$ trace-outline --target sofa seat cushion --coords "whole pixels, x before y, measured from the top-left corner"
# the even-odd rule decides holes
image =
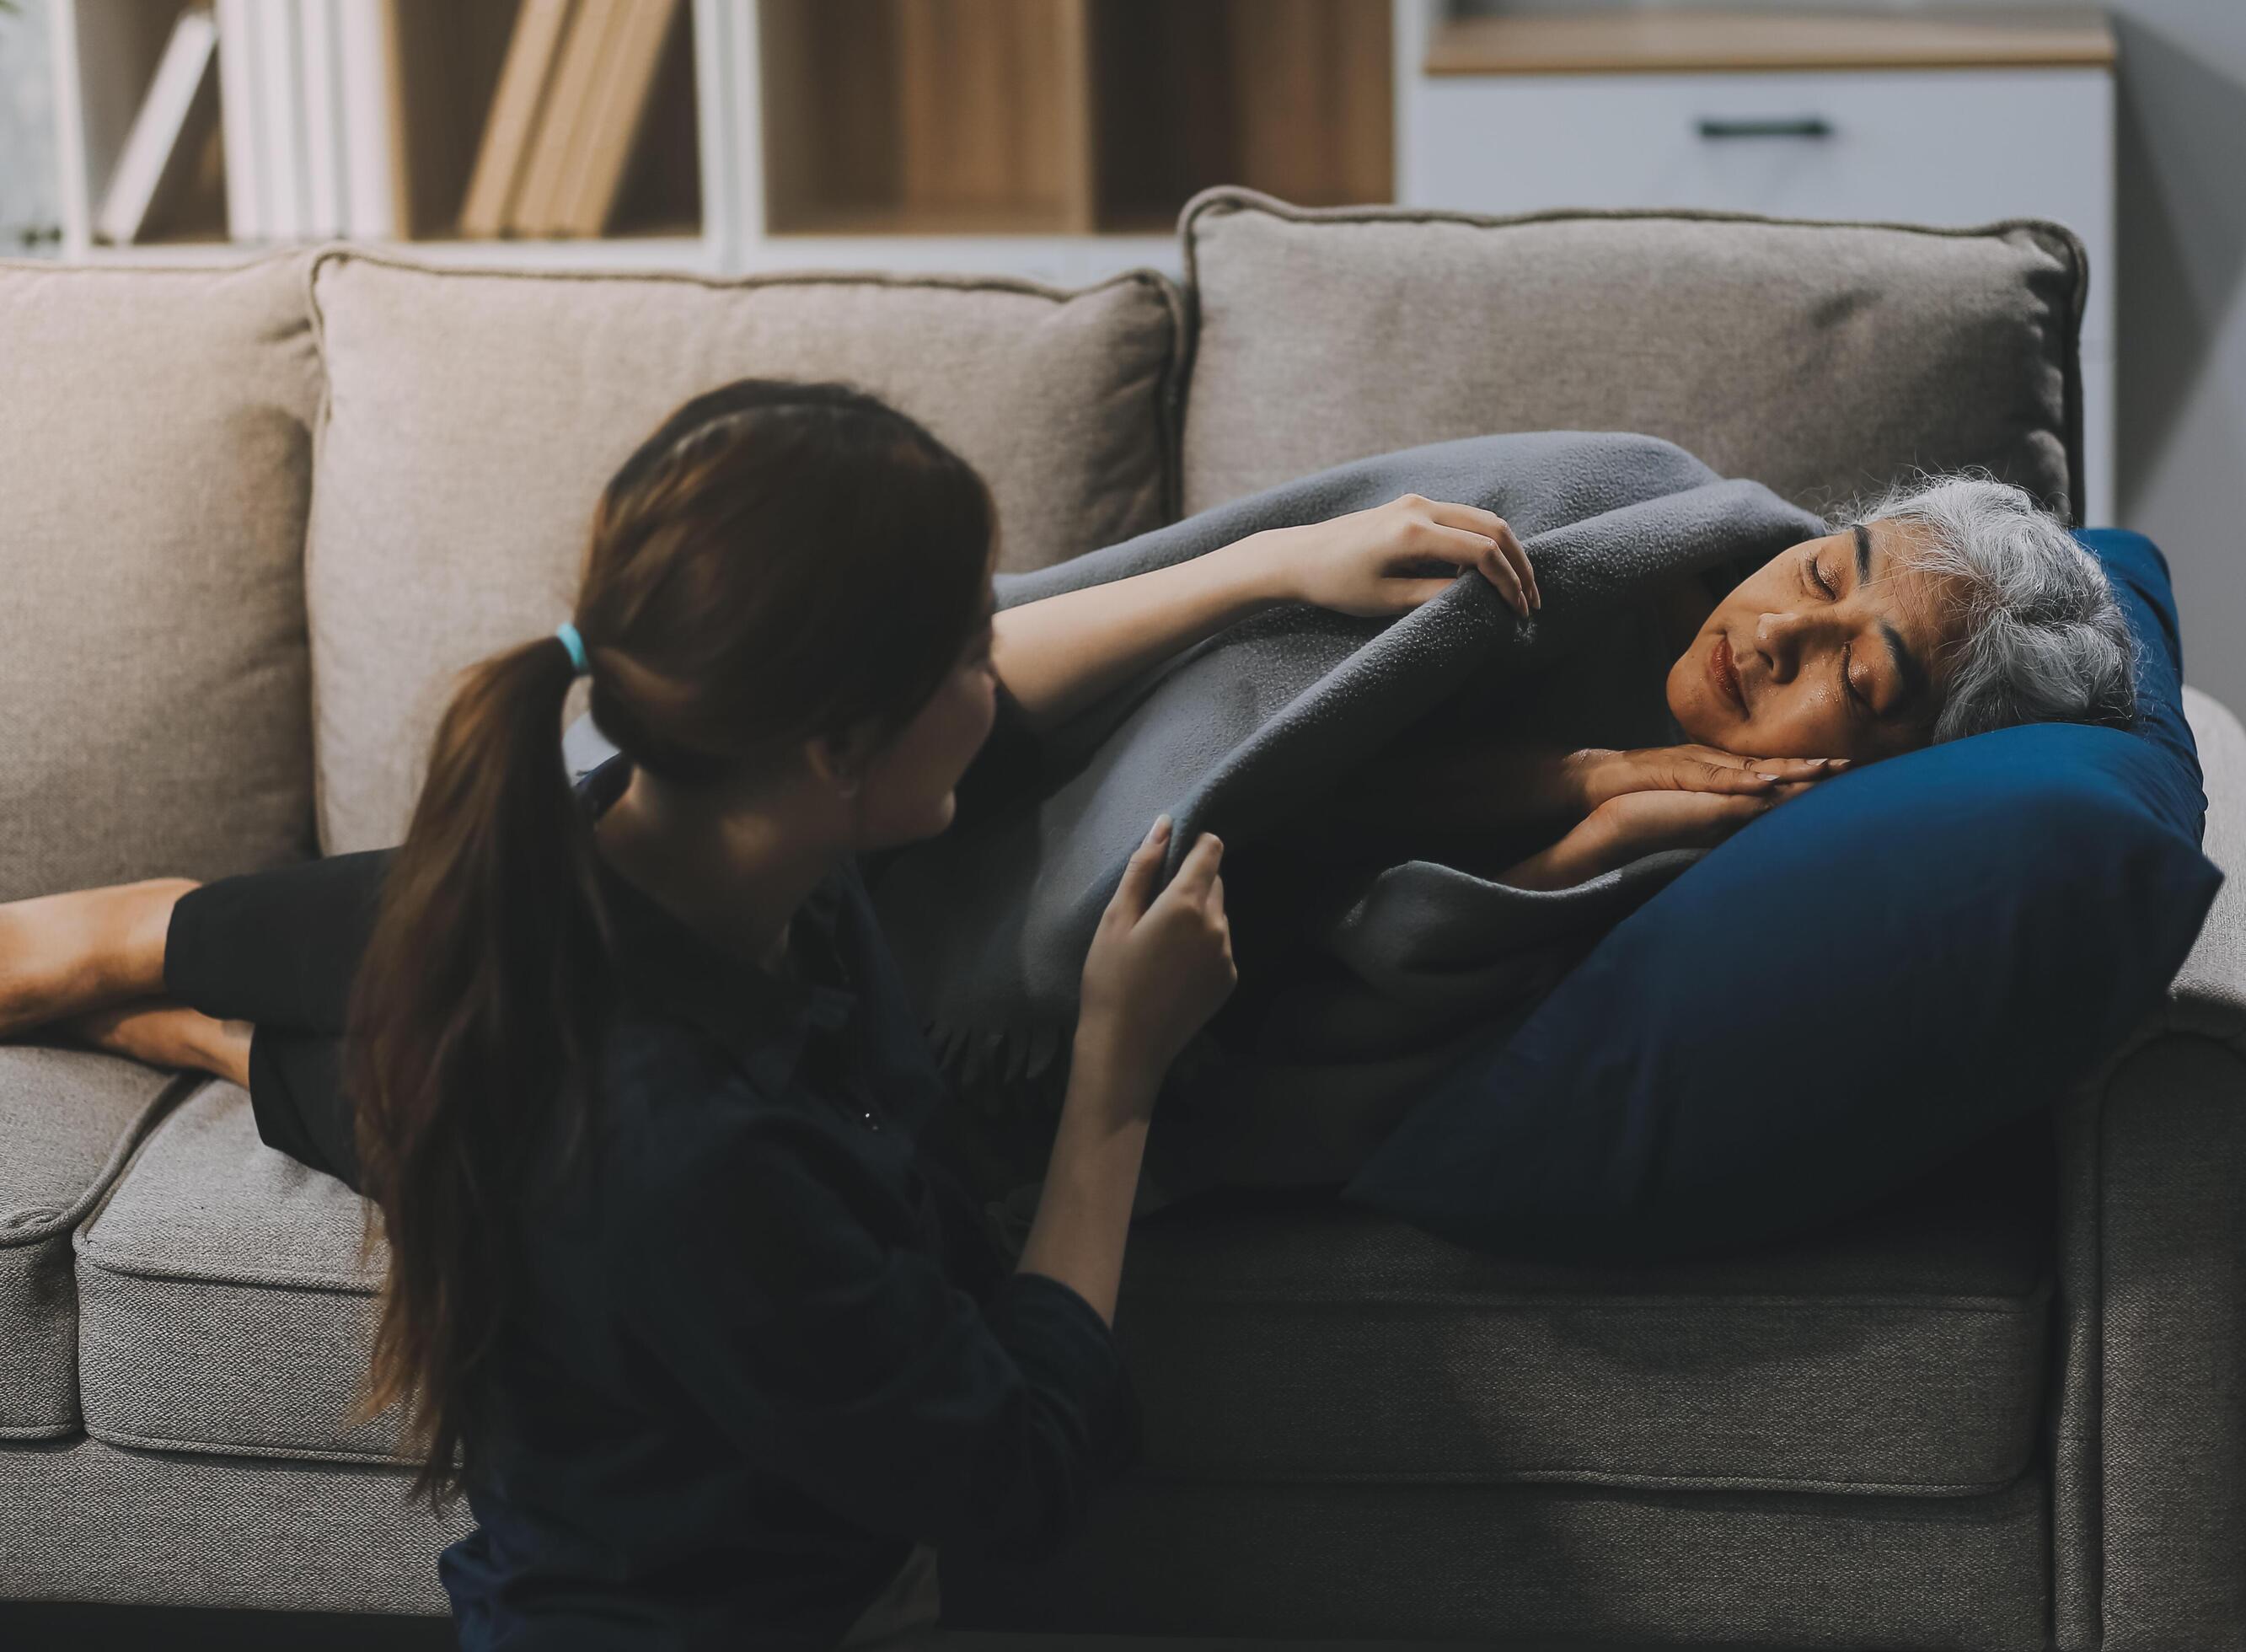
[[[1787,1243],[1698,1261],[1644,1264],[1542,1264],[1471,1250],[1358,1207],[1297,1193],[1226,1192],[1180,1200],[1134,1225],[1114,1320],[1143,1407],[1146,1447],[1135,1475],[1190,1481],[1583,1482],[1616,1485],[1950,1497],[1984,1492],[2014,1481],[2037,1449],[2052,1290],[2053,1132],[2042,1114],[2007,1129],[1851,1220]]]
[[[262,1145],[246,1091],[221,1081],[206,1081],[155,1129],[76,1240],[79,1304],[79,1384],[85,1432],[112,1444],[294,1458],[398,1462],[394,1417],[352,1427],[344,1421],[367,1367],[381,1254],[362,1261],[363,1205],[344,1184]]]
[[[1126,1479],[1100,1492],[1078,1539],[1052,1560],[1033,1567],[961,1548],[942,1557],[943,1615],[948,1628],[971,1633],[1179,1636],[1193,1647],[1314,1645],[1528,1649],[1821,1648],[2044,1652],[2050,1601],[2049,1485],[2040,1471],[1985,1497],[1941,1499],[1632,1490],[1582,1485],[1194,1485]]]
[[[74,1433],[80,1425],[77,1375],[78,1305],[70,1249],[71,1232],[110,1186],[151,1121],[183,1094],[189,1082],[166,1072],[96,1051],[32,1044],[0,1044],[0,1439],[27,1439]]]
[[[425,1500],[409,1499],[405,1470],[313,1462],[282,1462],[120,1447],[85,1438],[0,1450],[0,1576],[7,1599],[319,1612],[443,1616],[450,1609],[437,1572],[439,1551],[473,1529],[473,1515],[463,1500],[437,1516]],[[152,1643],[176,1646],[433,1647],[453,1640],[299,1619],[289,1628],[246,1636],[224,1621],[199,1630],[187,1615],[172,1614],[164,1632],[95,1631],[80,1643],[92,1647]]]
[[[1508,220],[1410,207],[1297,208],[1249,190],[1208,190],[1187,204],[1181,225],[1199,317],[1183,435],[1183,509],[1192,513],[1332,464],[1422,443],[1489,432],[1557,428],[1642,432],[1678,442],[1724,475],[1753,479],[1817,512],[1886,484],[1915,464],[1942,470],[1979,463],[2058,506],[2079,498],[2077,334],[2087,275],[2080,242],[2059,225],[2014,223],[1971,231],[1796,222],[1700,214],[1556,212]]]
[[[312,843],[312,760],[302,557],[311,484],[311,425],[321,391],[302,253],[282,252],[237,265],[180,269],[0,262],[0,704],[7,712],[0,737],[0,901],[164,874],[209,879],[305,856]]]
[[[680,403],[740,377],[850,380],[922,422],[984,474],[998,505],[1001,568],[1031,569],[1158,526],[1174,510],[1173,417],[1183,327],[1179,291],[1155,271],[1126,274],[1077,292],[996,279],[787,274],[725,281],[686,275],[466,271],[330,249],[315,264],[311,288],[330,392],[319,429],[307,565],[322,846],[328,853],[387,846],[402,837],[429,738],[459,670],[487,654],[534,638],[568,616],[596,499],[619,465]],[[585,709],[586,685],[578,684],[564,721]]]
[[[1848,1224],[1786,1247],[1687,1265],[1585,1268],[1516,1264],[1327,1200],[1231,1193],[1174,1205],[1133,1227],[1115,1322],[1146,1413],[1146,1450],[1133,1476],[1197,1481],[1589,1482],[1620,1485],[1956,1497],[2011,1483],[2032,1455],[2039,1418],[2051,1284],[2049,1200],[2055,1176],[2047,1119],[2014,1129]],[[348,1428],[344,1420],[365,1367],[380,1257],[360,1261],[361,1206],[345,1186],[262,1145],[243,1091],[209,1081],[164,1118],[78,1238],[81,1388],[85,1431],[111,1443],[290,1458],[399,1461],[391,1420]]]

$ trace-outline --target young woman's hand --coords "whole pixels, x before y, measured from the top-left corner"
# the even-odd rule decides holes
[[[1848,769],[1848,758],[1746,757],[1706,744],[1689,744],[1631,749],[1583,748],[1566,754],[1559,761],[1555,785],[1576,817],[1584,817],[1613,799],[1635,792],[1671,791],[1759,796],[1785,782],[1814,780]]]
[[[1160,819],[1132,856],[1095,932],[1083,969],[1077,1057],[1109,1062],[1142,1079],[1157,1082],[1188,1041],[1218,1010],[1237,982],[1218,866],[1223,846],[1213,834],[1202,833],[1167,886],[1155,891],[1170,836],[1167,817]]]
[[[1542,602],[1533,570],[1520,540],[1506,520],[1485,509],[1405,494],[1383,506],[1271,533],[1283,594],[1338,612],[1369,617],[1404,614],[1437,595],[1454,581],[1456,572],[1433,574],[1431,564],[1478,569],[1524,617]]]

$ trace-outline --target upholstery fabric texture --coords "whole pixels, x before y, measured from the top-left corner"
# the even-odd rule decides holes
[[[1726,1260],[1565,1268],[1484,1254],[1341,1203],[1265,1194],[1172,1207],[1134,1225],[1114,1322],[1140,1396],[1147,1449],[1133,1476],[1194,1481],[1584,1482],[1624,1485],[1957,1497],[2002,1489],[2032,1465],[2049,1346],[2053,1153],[2048,1118],[2032,1118],[1859,1215],[1786,1247]]]
[[[11,1043],[0,1049],[0,1440],[42,1438],[76,1431],[79,1422],[78,1363],[78,1306],[71,1260],[71,1232],[111,1186],[144,1130],[187,1091],[187,1081],[139,1064],[92,1050]]]
[[[1176,1484],[1126,1479],[1105,1492],[1082,1541],[1042,1569],[949,1559],[942,1572],[946,1628],[990,1631],[1250,1636],[1301,1642],[1440,1640],[1504,1644],[1679,1643],[2041,1652],[2048,1594],[2047,1489],[2039,1472],[1982,1498],[1918,1499],[1617,1490],[1588,1486]]]
[[[1174,512],[1171,434],[1181,322],[1178,291],[1154,272],[1126,275],[1077,293],[999,279],[786,275],[722,281],[688,275],[441,271],[345,249],[319,254],[310,280],[328,381],[306,568],[315,694],[320,840],[324,853],[384,846],[402,837],[426,747],[457,671],[487,654],[535,637],[567,617],[598,495],[615,469],[682,401],[744,376],[849,379],[919,419],[984,473],[998,502],[1004,567],[1029,569],[1154,527]]]
[[[305,299],[306,258],[292,252],[226,269],[119,269],[0,262],[0,407],[8,411],[0,453],[0,702],[8,713],[4,771],[0,769],[0,901],[160,875],[214,877],[299,858],[311,850],[311,754],[302,561],[320,374]]]
[[[361,1264],[362,1205],[344,1184],[267,1146],[259,1139],[247,1091],[212,1079],[165,1118],[76,1238],[81,1387],[86,1433],[113,1444],[247,1455],[398,1460],[394,1417],[347,1428],[344,1418],[366,1368],[383,1253]]]
[[[464,1501],[439,1519],[425,1504],[406,1502],[406,1472],[315,1462],[280,1462],[120,1448],[83,1437],[0,1451],[0,1555],[4,1555],[6,1598],[139,1603],[159,1601],[206,1607],[443,1615],[448,1608],[437,1575],[437,1552],[473,1526]]]
[[[1567,428],[1641,431],[1679,442],[1725,475],[1751,478],[1818,513],[1889,482],[1907,467],[1984,465],[2061,507],[2079,493],[2079,410],[2074,360],[2087,270],[2079,241],[2059,225],[2015,223],[1953,231],[1662,213],[1562,212],[1509,219],[1403,207],[1297,208],[1249,190],[1222,187],[1194,196],[1181,215],[1186,273],[1199,313],[1183,429],[1183,509],[1192,513],[1324,466],[1399,446],[1484,432]]]

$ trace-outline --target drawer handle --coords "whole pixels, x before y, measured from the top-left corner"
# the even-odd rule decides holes
[[[1831,136],[1834,129],[1823,117],[1807,116],[1793,118],[1759,119],[1732,119],[1700,118],[1697,123],[1698,134],[1705,139],[1780,138],[1823,139]]]

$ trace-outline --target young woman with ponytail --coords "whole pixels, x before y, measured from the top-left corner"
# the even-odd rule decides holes
[[[1419,500],[1248,540],[1186,565],[992,615],[995,513],[983,479],[918,424],[849,387],[744,379],[687,401],[633,453],[601,495],[570,622],[467,670],[439,724],[405,843],[207,883],[164,879],[0,905],[0,1037],[49,1023],[102,1047],[244,1084],[264,1140],[364,1191],[387,1254],[364,1415],[397,1411],[422,1493],[466,1496],[479,1525],[440,1564],[467,1647],[822,1647],[918,1644],[936,1621],[935,1546],[983,1543],[1034,1559],[1069,1540],[1092,1493],[1136,1451],[1137,1411],[1110,1325],[1149,1113],[1165,1069],[1235,982],[1216,840],[1205,835],[1160,888],[1167,822],[1156,821],[1114,893],[1086,960],[1070,1082],[1036,1219],[1018,1258],[1007,1255],[971,1198],[915,1139],[946,1093],[874,921],[854,859],[929,836],[1035,773],[1038,732],[1106,690],[1270,602],[1307,600],[1363,614],[1402,612],[1444,588],[1427,561],[1478,568],[1525,608],[1526,557],[1495,517]],[[559,747],[562,703],[579,674],[616,757],[571,785]]]

